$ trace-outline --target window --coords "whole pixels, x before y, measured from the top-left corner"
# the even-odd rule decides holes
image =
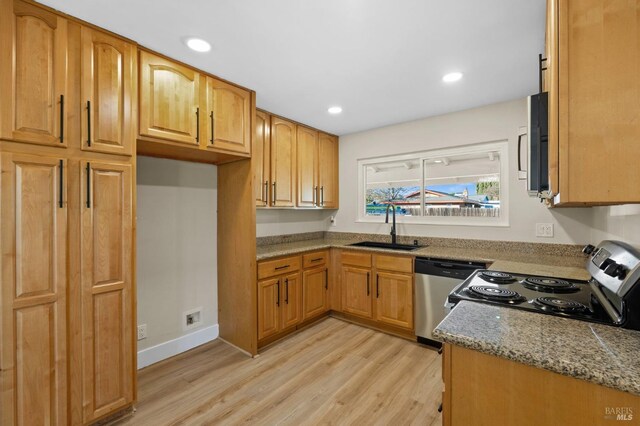
[[[506,197],[507,169],[507,142],[499,142],[385,157],[359,160],[360,192],[359,221],[378,222],[390,207],[396,209],[396,216],[402,216],[404,222],[504,226],[508,225]]]

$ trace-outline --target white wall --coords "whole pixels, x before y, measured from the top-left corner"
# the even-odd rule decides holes
[[[376,129],[340,137],[340,206],[335,227],[329,227],[329,231],[380,233],[389,233],[389,224],[357,223],[357,159],[405,153],[494,141],[509,140],[509,227],[495,227],[400,224],[398,229],[399,234],[440,237],[560,243],[585,243],[590,241],[593,212],[589,208],[548,209],[537,200],[527,195],[524,181],[517,181],[517,136],[519,127],[527,125],[527,114],[526,99],[517,100]],[[535,238],[535,223],[554,223],[555,236],[551,238]]]
[[[336,214],[336,210],[296,210],[274,209],[257,209],[256,218],[257,228],[256,232],[258,237],[263,237],[277,235],[301,233],[323,231],[328,230],[330,216]]]
[[[137,165],[137,305],[138,324],[146,324],[148,337],[138,342],[139,368],[183,351],[217,337],[218,322],[217,305],[217,167],[212,165],[138,156]],[[186,331],[183,326],[183,312],[202,306],[202,326]]]
[[[594,215],[593,226],[591,242],[595,244],[605,239],[614,239],[624,241],[640,249],[640,205],[621,205],[623,206],[597,207],[593,207]]]

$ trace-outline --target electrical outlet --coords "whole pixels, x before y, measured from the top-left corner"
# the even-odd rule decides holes
[[[137,326],[137,340],[142,340],[147,338],[147,326],[146,324],[142,324]]]
[[[336,225],[336,217],[334,216],[330,216],[330,223],[332,227],[335,227]]]
[[[184,312],[184,319],[183,326],[184,330],[192,329],[201,325],[202,323],[202,306],[194,309]]]
[[[554,236],[554,231],[553,224],[549,223],[537,223],[536,226],[536,237],[550,238]]]

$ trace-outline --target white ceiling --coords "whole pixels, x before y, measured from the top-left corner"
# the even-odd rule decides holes
[[[522,97],[537,91],[537,56],[544,46],[545,0],[224,0],[41,0],[45,4],[130,38],[149,48],[255,90],[259,107],[339,135]],[[186,36],[198,36],[212,43],[213,49],[204,55],[187,50],[181,40]],[[442,75],[452,71],[463,71],[464,77],[459,83],[442,83]],[[340,104],[344,110],[340,116],[328,115],[327,107]]]

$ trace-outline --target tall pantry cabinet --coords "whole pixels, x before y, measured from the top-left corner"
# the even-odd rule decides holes
[[[0,333],[0,425],[47,424],[89,424],[130,405],[134,399],[133,383],[135,368],[133,330],[134,276],[133,250],[134,234],[134,173],[136,66],[136,45],[38,6],[17,0],[0,0],[0,51],[9,53],[0,64],[0,244],[1,248]]]

